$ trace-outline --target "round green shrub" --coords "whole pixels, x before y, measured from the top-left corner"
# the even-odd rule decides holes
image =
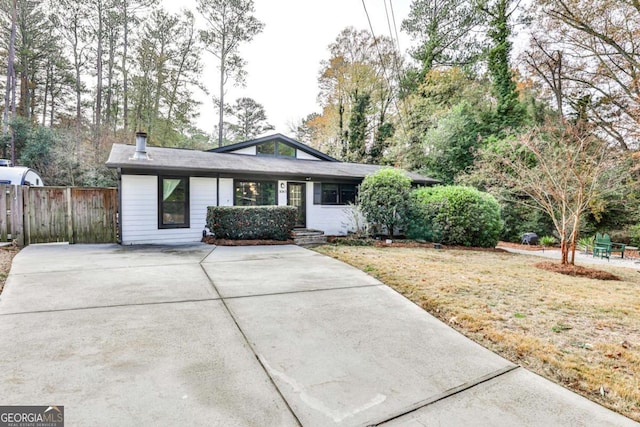
[[[375,227],[379,233],[385,230],[388,235],[393,235],[394,229],[402,226],[406,223],[410,206],[411,179],[400,170],[389,168],[384,168],[371,175],[367,176],[359,187],[358,200],[358,206],[367,221]]]
[[[503,225],[501,217],[499,204],[494,197],[471,187],[457,186],[420,187],[412,192],[412,206],[408,229],[408,238],[421,239],[451,245],[494,247],[498,242]]]

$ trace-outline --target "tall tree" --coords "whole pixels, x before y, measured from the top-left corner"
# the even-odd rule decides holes
[[[266,131],[274,129],[272,125],[268,123],[266,113],[264,107],[253,99],[248,97],[244,97],[236,100],[234,104],[228,109],[229,114],[236,119],[235,122],[230,124],[229,128],[232,133],[234,142],[252,139]]]
[[[224,105],[225,86],[230,76],[237,84],[242,85],[244,81],[244,66],[245,62],[239,55],[239,46],[243,43],[250,41],[263,30],[264,24],[252,15],[255,11],[253,0],[197,0],[197,10],[205,19],[208,28],[200,32],[201,38],[205,45],[206,49],[218,59],[220,72],[219,89],[217,100],[219,114],[218,129],[218,144],[222,147],[224,128]]]
[[[519,3],[515,3],[515,0],[480,0],[478,4],[480,9],[488,20],[488,35],[491,44],[488,51],[487,66],[492,79],[495,95],[497,99],[496,116],[501,125],[508,127],[517,127],[521,122],[524,112],[520,105],[518,98],[518,92],[510,56],[512,49],[511,37],[512,33],[512,18],[518,7]]]
[[[563,84],[564,80],[564,69],[563,64],[564,52],[548,44],[545,39],[538,35],[532,35],[531,40],[530,47],[524,54],[524,61],[533,73],[544,82],[545,86],[551,93],[555,102],[555,108],[560,117],[564,119],[564,105],[565,93]]]
[[[6,136],[9,131],[9,113],[11,113],[11,118],[14,118],[16,113],[16,84],[15,61],[15,49],[17,18],[17,7],[16,0],[12,0],[10,12],[10,31],[8,52],[7,65],[7,77],[6,81],[4,105],[3,124],[3,134]],[[11,132],[10,142],[11,148],[11,160],[14,165],[16,160],[15,144],[15,140],[12,130]]]
[[[561,264],[574,263],[575,255],[575,246],[579,231],[580,221],[586,212],[601,205],[598,201],[606,195],[619,190],[624,174],[620,173],[618,157],[608,149],[608,144],[582,125],[578,126],[548,126],[534,130],[517,138],[504,140],[500,145],[484,152],[482,165],[485,172],[490,171],[490,175],[499,182],[500,188],[508,187],[520,202],[532,208],[540,210],[549,216],[561,240]]]
[[[314,125],[314,121],[321,117],[321,115],[315,112],[309,114],[305,117],[297,121],[290,124],[289,129],[292,134],[294,134],[296,139],[306,144],[312,144],[315,139],[318,139],[314,136],[317,127]]]
[[[129,84],[130,80],[129,75],[129,47],[132,41],[131,32],[132,34],[132,26],[139,24],[139,19],[138,14],[145,9],[157,5],[157,0],[119,0],[115,3],[117,12],[120,16],[122,23],[122,44],[121,63],[120,67],[122,75],[122,106],[123,126],[125,131],[129,130]]]
[[[423,82],[416,92],[407,97],[404,101],[406,124],[400,131],[401,144],[396,148],[396,160],[409,170],[419,170],[448,184],[453,183],[456,177],[472,165],[475,153],[482,142],[479,136],[479,122],[481,117],[490,115],[492,106],[491,99],[487,95],[491,89],[489,82],[474,78],[458,67],[447,69],[435,69],[426,74]]]
[[[45,126],[48,118],[49,125],[53,126],[59,114],[66,114],[68,106],[65,99],[73,99],[73,83],[72,66],[65,54],[61,38],[51,19],[54,16],[50,14],[49,19],[50,23],[47,27],[47,36],[48,42],[46,46],[44,66],[43,88],[41,125]]]
[[[419,82],[434,66],[442,65],[451,66],[461,66],[471,64],[481,52],[481,46],[474,32],[479,26],[481,15],[471,2],[463,0],[412,0],[408,17],[402,23],[402,29],[408,33],[418,44],[410,53],[421,65]]]
[[[362,162],[366,160],[366,148],[368,124],[367,116],[370,105],[370,99],[371,97],[369,93],[360,94],[356,91],[352,94],[353,102],[353,107],[349,121],[349,130],[348,141],[349,151],[347,155],[347,160],[355,162]]]
[[[539,0],[533,14],[536,30],[532,35],[540,43],[529,51],[535,56],[543,52],[562,56],[562,67],[558,78],[562,80],[561,94],[566,108],[596,124],[601,135],[625,150],[634,150],[640,148],[640,66],[638,38],[640,34],[640,3],[636,0]],[[546,80],[551,74],[547,71]]]
[[[146,22],[140,35],[140,42],[137,48],[136,72],[133,76],[132,89],[134,111],[132,117],[134,128],[146,130],[154,142],[163,145],[179,145],[180,131],[189,128],[198,104],[193,98],[193,88],[198,84],[200,73],[202,68],[198,42],[195,31],[193,14],[184,11],[180,14],[172,14],[159,9],[154,11]]]
[[[18,10],[18,22],[16,46],[16,52],[18,59],[16,66],[16,71],[19,82],[19,98],[17,108],[17,113],[29,121],[33,121],[37,102],[38,90],[41,89],[40,80],[44,79],[46,59],[52,41],[49,36],[49,30],[50,22],[45,14],[41,3],[33,0],[18,0],[17,4]]]
[[[94,56],[95,66],[94,70],[95,74],[95,101],[93,104],[94,112],[93,123],[95,126],[95,134],[96,144],[101,131],[103,111],[104,79],[104,50],[105,40],[108,32],[106,27],[108,17],[114,6],[112,0],[90,0],[89,5],[89,23],[91,31],[90,35],[95,46]]]
[[[375,139],[382,144],[381,137],[391,137],[389,125],[393,119],[391,113],[398,87],[397,74],[391,71],[402,62],[392,40],[384,37],[374,38],[369,32],[348,27],[342,31],[329,47],[331,58],[322,62],[322,69],[319,78],[320,93],[318,99],[323,108],[323,119],[313,121],[318,127],[314,133],[317,139],[313,144],[319,148],[322,146],[335,156],[345,158],[354,156],[372,160],[372,156],[358,156],[355,152],[368,153]],[[357,104],[363,107],[363,102],[368,105],[361,112],[366,113],[362,120],[351,121],[351,116]],[[356,130],[349,127],[357,124],[366,126]],[[358,137],[350,140],[350,134],[355,130]],[[355,147],[356,139],[361,146]]]
[[[87,6],[85,3],[74,0],[60,0],[52,3],[54,15],[51,17],[54,27],[57,28],[71,53],[71,61],[74,72],[75,120],[78,131],[82,125],[83,113],[83,95],[86,89],[81,78],[87,70],[89,42],[89,38],[87,26],[88,15]]]

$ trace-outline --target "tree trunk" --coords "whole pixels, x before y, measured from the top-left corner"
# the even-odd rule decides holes
[[[27,53],[29,49],[29,43],[27,39],[28,33],[27,29],[25,28],[26,22],[25,14],[27,13],[23,5],[20,9],[20,19],[15,22],[20,25],[21,44],[21,48],[18,52],[19,58],[18,63],[20,64],[19,73],[20,95],[18,107],[18,113],[28,121],[30,119],[29,114],[29,99],[28,78],[29,62],[27,58]]]
[[[344,138],[344,106],[341,98],[338,105],[339,123],[339,137],[340,151],[343,158],[346,158],[347,152],[347,144]]]
[[[11,118],[15,117],[15,92],[16,88],[15,63],[15,45],[17,18],[17,7],[16,0],[12,0],[12,11],[11,20],[12,18],[9,46],[8,58],[7,75],[3,121],[3,133],[5,134],[10,131],[8,127],[9,121],[9,111],[11,111]],[[15,138],[13,133],[11,130],[11,156],[12,164],[16,165]],[[3,153],[6,158],[6,146]]]
[[[157,70],[156,75],[156,84],[153,102],[153,107],[152,116],[148,118],[148,131],[151,135],[155,124],[158,120],[159,116],[161,92],[165,82],[165,41],[163,40],[160,42],[162,43],[158,57],[158,61],[155,65]]]
[[[193,39],[190,37],[189,43],[185,50],[181,52],[181,59],[180,64],[177,70],[173,81],[173,85],[170,98],[168,100],[168,110],[166,119],[168,124],[170,124],[174,106],[175,104],[178,87],[180,83],[184,69],[187,58],[191,53]],[[168,130],[165,126],[165,132],[164,136],[167,137]]]
[[[128,23],[129,25],[128,16],[128,0],[124,0],[122,3],[123,7],[123,20],[124,18],[123,32],[124,42],[122,60],[123,89],[123,119],[125,134],[128,130],[129,125],[128,118],[129,111],[128,102],[128,78],[127,65],[128,43]]]
[[[103,20],[103,7],[102,0],[97,2],[98,11],[97,9],[98,19],[97,39],[96,68],[96,91],[95,114],[96,137],[98,136],[100,132],[102,111],[102,87],[103,89],[102,76],[103,72],[102,67],[102,57],[103,51],[102,42]],[[96,145],[98,143],[96,138]]]
[[[10,105],[11,91],[12,85],[15,85],[14,63],[15,59],[15,48],[16,20],[16,0],[13,0],[12,5],[12,19],[9,43],[9,48],[7,62],[7,70],[4,105],[3,120],[3,133],[7,133],[8,129]]]
[[[561,247],[561,264],[565,265],[568,264],[568,250],[569,248],[567,240],[567,231],[566,216],[563,208],[562,221],[562,226],[560,231]]]
[[[113,81],[115,61],[115,53],[116,45],[114,23],[110,20],[109,37],[109,46],[107,70],[107,88],[105,104],[106,106],[106,122],[109,128],[113,118]]]
[[[224,106],[224,94],[225,72],[225,63],[226,57],[224,54],[225,45],[224,47],[224,35],[223,40],[221,52],[220,67],[220,88],[219,86],[220,93],[218,106],[219,108],[218,138],[218,146],[222,148],[223,140]]]
[[[46,72],[43,101],[43,108],[41,124],[44,128],[46,122],[48,104],[49,92],[52,91],[53,84],[52,79],[53,81],[53,62],[49,56],[46,65]]]
[[[54,120],[54,113],[56,104],[55,103],[55,95],[53,87],[52,86],[51,92],[50,111],[50,126],[53,126]]]
[[[29,99],[29,119],[33,118],[34,122],[38,121],[37,120],[36,113],[37,99],[36,92],[37,86],[35,83],[37,79],[36,75],[34,70],[34,73],[29,77],[28,81],[33,83],[28,85]]]
[[[557,61],[557,86],[554,90],[556,99],[557,109],[561,119],[564,120],[563,107],[563,99],[562,68],[563,64],[562,61],[563,57],[561,51],[557,51],[558,58]]]
[[[74,23],[74,40],[73,49],[74,57],[75,79],[76,105],[76,127],[79,132],[82,120],[82,103],[82,93],[81,70],[82,65],[81,62],[81,52],[79,52],[79,36],[78,34],[79,28],[76,16]]]

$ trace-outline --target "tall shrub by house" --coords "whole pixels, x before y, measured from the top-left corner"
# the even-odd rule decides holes
[[[438,186],[421,188],[413,191],[411,196],[412,206],[408,230],[408,236],[412,238],[423,239],[450,245],[493,247],[497,244],[503,225],[500,214],[500,208],[496,199],[488,193],[481,192],[471,187],[457,186]]]
[[[394,230],[405,225],[410,207],[411,179],[401,171],[390,168],[384,168],[372,175],[367,176],[360,186],[358,196],[358,205],[365,218],[374,228],[379,233],[384,233],[393,237]]]

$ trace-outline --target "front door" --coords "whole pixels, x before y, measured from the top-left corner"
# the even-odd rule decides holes
[[[297,208],[297,215],[295,227],[300,228],[306,227],[306,194],[305,190],[307,185],[304,183],[288,182],[288,194],[287,203],[289,206],[293,206]]]

